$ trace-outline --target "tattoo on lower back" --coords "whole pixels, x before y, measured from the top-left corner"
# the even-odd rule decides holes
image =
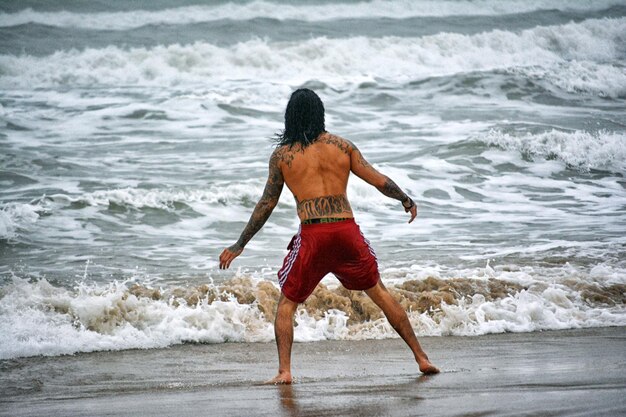
[[[301,218],[314,218],[325,217],[352,211],[346,196],[342,194],[338,195],[327,196],[297,201],[297,209],[298,213]]]

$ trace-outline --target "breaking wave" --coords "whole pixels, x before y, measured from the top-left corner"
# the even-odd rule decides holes
[[[0,359],[39,355],[56,355],[105,350],[158,348],[182,343],[267,342],[273,339],[273,320],[279,294],[276,282],[241,274],[218,285],[207,278],[207,284],[161,287],[132,280],[101,285],[80,283],[73,289],[57,287],[43,279],[32,282],[16,277],[3,288],[0,297]],[[546,272],[508,266],[497,268],[487,266],[484,270],[458,277],[443,277],[432,273],[416,275],[411,268],[383,271],[383,277],[393,295],[409,313],[410,320],[419,335],[460,335],[471,336],[493,333],[626,325],[626,275],[623,270],[599,265],[586,272],[566,266],[551,279],[538,278]],[[300,342],[337,339],[372,339],[397,337],[377,307],[362,292],[351,292],[335,285],[333,280],[319,286],[297,313],[295,339]]]
[[[567,132],[555,130],[537,134],[528,133],[524,134],[511,134],[492,129],[486,136],[480,139],[488,144],[508,150],[518,151],[524,156],[532,159],[537,158],[558,160],[575,169],[586,171],[593,169],[626,172],[626,137],[623,133],[602,131],[593,133],[582,131]]]
[[[63,194],[57,194],[41,197],[40,202],[44,204],[48,203],[57,203],[63,205],[76,203],[93,206],[106,206],[115,205],[138,209],[145,208],[154,208],[168,211],[176,209],[176,204],[191,204],[195,203],[218,204],[228,204],[235,203],[240,204],[252,201],[258,198],[262,194],[263,184],[257,180],[220,186],[210,186],[205,189],[152,189],[124,188],[108,190],[102,190],[75,196]]]
[[[131,187],[97,191],[74,195],[66,194],[55,194],[45,195],[28,203],[21,204],[15,203],[8,204],[0,210],[0,219],[6,219],[6,230],[16,230],[19,224],[25,225],[36,221],[40,213],[44,212],[51,214],[57,209],[70,206],[77,208],[88,206],[110,207],[115,206],[139,210],[146,208],[157,209],[172,212],[177,211],[186,206],[197,208],[204,206],[234,206],[253,207],[262,193],[264,184],[261,179],[218,185],[211,185],[204,188],[169,188],[147,189]],[[385,207],[393,203],[386,200],[363,184],[349,184],[354,207],[365,208]],[[293,200],[285,193],[281,196],[280,204],[292,208],[296,206]]]
[[[587,61],[583,62],[572,61],[548,67],[535,66],[511,69],[512,74],[520,74],[526,79],[541,83],[546,83],[569,93],[577,94],[586,93],[609,98],[626,98],[626,73],[623,67],[610,64],[599,64]]]
[[[514,0],[502,1],[496,3],[488,1],[419,1],[403,0],[390,2],[381,0],[366,1],[354,3],[337,3],[317,5],[301,5],[277,4],[259,0],[241,4],[228,3],[212,6],[189,6],[153,11],[145,10],[91,13],[76,13],[65,11],[50,12],[36,11],[29,8],[15,13],[0,13],[0,27],[10,27],[32,23],[58,27],[79,28],[94,30],[126,30],[149,25],[181,25],[222,20],[246,20],[258,18],[285,20],[319,21],[343,19],[370,18],[407,18],[425,16],[486,15],[523,13],[541,10],[601,10],[617,5],[624,5],[618,0],[563,2],[552,0],[536,0],[520,2]]]
[[[17,236],[19,230],[27,228],[31,224],[35,222],[39,218],[38,207],[34,205],[14,203],[8,203],[1,207],[0,208],[0,240],[5,240],[13,238]]]
[[[394,82],[406,82],[426,77],[448,75],[463,72],[518,68],[528,68],[535,77],[545,76],[560,88],[597,92],[608,97],[622,96],[626,90],[626,77],[614,75],[624,70],[605,63],[622,58],[626,18],[589,20],[579,23],[532,28],[518,33],[497,30],[473,35],[444,33],[416,38],[385,37],[381,38],[356,37],[341,39],[315,38],[300,42],[278,42],[256,39],[225,47],[202,42],[186,45],[174,45],[127,49],[111,46],[101,49],[60,51],[45,57],[1,55],[0,60],[0,84],[6,88],[63,85],[177,85],[189,83],[205,83],[209,80],[262,79],[267,81],[300,83],[315,79],[331,84],[358,83],[379,78]]]

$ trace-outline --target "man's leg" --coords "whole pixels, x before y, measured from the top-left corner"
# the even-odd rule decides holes
[[[390,323],[407,344],[412,351],[419,366],[420,371],[426,374],[431,374],[438,373],[439,369],[434,366],[429,360],[427,355],[422,349],[417,339],[406,313],[399,303],[395,300],[387,290],[380,280],[375,286],[365,291],[372,301],[380,307]]]
[[[299,304],[287,299],[282,293],[278,304],[275,322],[275,335],[278,352],[279,362],[279,368],[277,376],[265,382],[269,384],[290,384],[292,381],[290,360],[291,358],[291,350],[293,342],[293,317],[298,305]]]

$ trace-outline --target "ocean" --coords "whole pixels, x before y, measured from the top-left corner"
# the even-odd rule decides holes
[[[273,316],[279,292],[276,274],[298,224],[294,201],[286,188],[271,218],[227,272],[217,269],[220,251],[236,241],[264,187],[273,136],[281,130],[285,105],[294,88],[313,88],[325,102],[327,130],[353,141],[375,167],[392,178],[419,204],[419,216],[410,226],[400,205],[353,176],[347,192],[357,220],[378,255],[382,279],[407,310],[418,336],[463,336],[626,325],[626,1],[480,0],[306,1],[106,1],[26,0],[0,3],[0,360],[110,350],[161,348],[184,343],[265,342],[273,340]],[[330,275],[297,313],[296,341],[395,338],[394,331],[362,294],[344,291]]]

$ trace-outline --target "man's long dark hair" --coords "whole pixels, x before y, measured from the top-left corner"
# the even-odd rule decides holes
[[[293,92],[287,105],[285,113],[285,129],[275,137],[278,146],[287,145],[292,146],[299,142],[303,148],[314,142],[321,133],[325,132],[325,111],[323,103],[317,94],[311,90],[306,88],[302,88]]]

